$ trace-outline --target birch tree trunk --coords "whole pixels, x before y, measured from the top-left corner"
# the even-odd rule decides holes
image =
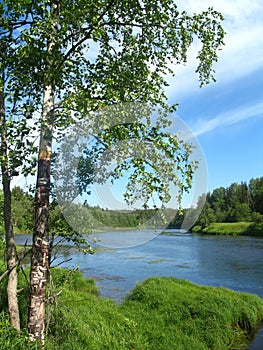
[[[55,86],[54,81],[51,77],[52,73],[52,49],[55,44],[54,34],[57,28],[57,20],[54,20],[53,29],[53,34],[51,33],[47,49],[48,56],[46,64],[46,80],[44,83],[44,89],[41,130],[38,160],[38,168],[36,185],[35,206],[35,219],[31,260],[30,283],[30,296],[28,322],[29,337],[31,341],[40,340],[44,348],[45,336],[45,306],[46,288],[49,271],[49,227],[48,229],[49,213],[50,181],[50,174],[52,147],[52,134],[54,110],[55,92]],[[52,1],[50,10],[52,15],[58,15],[59,7],[59,1]]]
[[[8,149],[7,130],[5,108],[5,100],[4,85],[5,79],[4,68],[2,68],[1,77],[0,106],[0,116],[1,138],[1,156],[2,158],[1,163],[2,181],[4,197],[4,220],[5,226],[6,248],[6,258],[8,273],[7,295],[8,301],[8,309],[11,323],[16,330],[20,331],[20,324],[19,309],[17,295],[17,290],[18,276],[16,267],[17,259],[16,248],[15,244],[11,213],[11,189],[10,187],[11,179],[8,160]],[[3,54],[2,52],[2,59],[4,60]]]
[[[31,341],[38,339],[44,344],[44,334],[45,306],[46,286],[49,268],[49,234],[48,229],[49,207],[50,183],[50,168],[51,154],[52,132],[52,124],[50,124],[50,120],[53,109],[54,101],[54,92],[52,86],[46,86],[44,93],[44,105],[42,115],[42,128],[38,161],[38,170],[36,187],[35,206],[35,219],[31,260],[30,285],[30,298],[28,323],[29,335]]]

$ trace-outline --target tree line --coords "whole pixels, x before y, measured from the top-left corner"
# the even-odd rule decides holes
[[[220,187],[215,189],[211,192],[207,193],[204,208],[196,224],[204,228],[212,223],[229,222],[252,222],[263,227],[263,177],[259,177],[257,178],[252,178],[249,182],[233,183],[228,187]]]
[[[173,214],[175,210],[167,209],[162,211],[154,209],[120,210],[105,209],[98,206],[90,206],[87,204],[82,205],[75,205],[75,213],[77,218],[81,217],[81,213],[88,211],[90,221],[87,220],[85,224],[83,233],[87,234],[93,231],[106,229],[131,228],[143,228],[145,223],[150,224],[153,217],[155,217],[155,222],[165,224]],[[31,233],[34,225],[33,211],[34,205],[34,196],[28,192],[17,186],[12,189],[12,197],[13,201],[12,210],[12,220],[15,233]],[[68,223],[64,216],[62,211],[56,200],[53,200],[50,205],[49,229],[52,234],[59,236],[70,236],[74,230]],[[4,235],[4,210],[3,191],[0,191],[0,234]],[[154,222],[151,223],[154,227]]]
[[[233,183],[227,187],[219,187],[210,192],[205,195],[205,202],[203,209],[195,224],[203,228],[207,227],[210,223],[231,222],[253,222],[261,226],[263,222],[263,177],[249,179],[249,182]],[[107,229],[126,228],[143,228],[144,223],[149,223],[154,215],[156,221],[165,224],[167,222],[170,228],[180,228],[187,215],[194,215],[195,210],[192,208],[184,208],[181,213],[178,210],[174,216],[175,211],[169,208],[163,211],[152,209],[122,210],[116,210],[104,209],[98,206],[89,206],[87,203],[83,205],[76,205],[75,209],[78,213],[88,211],[90,220],[84,226],[84,233],[88,234],[92,231]],[[31,233],[34,225],[33,211],[34,205],[34,196],[17,186],[12,189],[13,206],[12,204],[12,217],[15,233]],[[51,233],[55,235],[69,235],[73,233],[74,229],[69,225],[64,217],[61,209],[56,200],[52,200],[50,207],[49,229]],[[4,234],[4,204],[3,191],[0,191],[0,232]],[[204,198],[200,196],[199,201],[202,202]],[[169,219],[173,217],[171,221]]]

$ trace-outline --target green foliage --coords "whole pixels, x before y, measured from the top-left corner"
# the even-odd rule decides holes
[[[86,209],[89,212],[91,220],[85,222],[83,234],[86,234],[97,230],[125,228],[143,228],[143,224],[146,222],[151,222],[151,220],[154,216],[156,222],[165,222],[169,223],[170,218],[174,216],[174,209],[169,209],[161,210],[151,209],[131,210],[127,211],[119,210],[106,210],[98,206],[90,207],[87,203],[83,206],[76,205],[76,212],[73,213],[79,220],[82,210],[84,218],[86,221],[85,213]],[[12,217],[15,231],[17,234],[22,233],[28,233],[32,232],[33,226],[33,219],[32,214],[33,212],[34,198],[29,194],[18,187],[14,187],[12,191],[13,200]],[[50,211],[49,226],[50,234],[56,236],[61,236],[68,240],[72,240],[78,243],[84,243],[81,238],[67,222],[64,217],[61,209],[55,199],[50,206]],[[1,191],[0,193],[0,224],[3,223],[3,206],[1,210]],[[180,217],[177,218],[180,222]]]
[[[24,191],[19,187],[15,186],[12,190],[12,221],[14,228],[15,233],[31,233],[33,228],[33,212],[34,200],[33,196],[28,193]],[[3,193],[4,192],[0,191],[0,233],[4,234],[4,230],[3,197]]]
[[[83,0],[73,1],[61,0],[57,6],[57,11],[53,11],[48,0],[37,2],[4,0],[0,5],[2,17],[0,23],[1,43],[1,66],[7,78],[1,84],[7,98],[7,119],[9,124],[5,125],[9,143],[9,158],[1,160],[8,163],[10,177],[18,175],[21,170],[26,174],[32,173],[37,159],[30,160],[36,149],[33,138],[40,129],[45,130],[47,126],[35,117],[35,112],[43,108],[43,86],[54,85],[56,107],[52,111],[52,120],[49,121],[57,135],[64,137],[65,128],[77,120],[87,116],[88,112],[101,110],[103,107],[123,102],[143,101],[155,106],[159,104],[167,107],[164,89],[167,84],[164,78],[167,73],[173,73],[171,66],[186,63],[188,51],[195,37],[201,42],[197,70],[201,86],[214,79],[213,63],[217,61],[217,54],[222,46],[225,33],[222,27],[223,16],[211,8],[199,14],[188,15],[184,10],[180,13],[173,0],[160,0],[136,2],[87,1]],[[150,193],[157,188],[160,194],[159,198],[166,200],[169,196],[166,184],[169,178],[169,172],[162,187],[155,168],[147,179],[140,159],[133,159],[134,174],[131,178],[131,184],[140,180]],[[182,191],[190,187],[195,165],[188,161],[189,150],[181,143],[178,147],[178,172],[185,178],[185,182],[174,176],[173,180]],[[156,132],[152,136],[161,149],[165,148],[168,155],[169,136],[165,139],[165,143]],[[31,219],[24,220],[15,223],[19,231],[31,230]],[[133,192],[131,185],[127,190],[127,199]],[[14,211],[21,212],[22,208],[17,205]],[[122,164],[120,169],[127,168],[127,164]],[[58,214],[55,221],[59,222],[60,218]],[[64,221],[59,223],[64,227]],[[186,162],[186,167],[181,166]],[[33,115],[36,120],[32,121]]]
[[[56,86],[57,108],[54,126],[62,129],[72,121],[72,112],[79,116],[85,112],[98,109],[112,103],[128,101],[147,101],[154,104],[163,103],[166,97],[164,93],[165,80],[164,76],[171,71],[171,63],[186,63],[188,50],[196,36],[202,45],[198,57],[199,63],[197,69],[201,86],[214,79],[212,66],[217,59],[217,52],[223,44],[224,31],[221,25],[223,18],[221,14],[211,8],[199,14],[189,15],[184,11],[180,13],[172,0],[151,1],[145,0],[139,4],[133,1],[112,3],[108,1],[60,1],[59,14],[58,19],[50,9],[50,2],[46,0],[40,2],[6,1],[1,2],[2,18],[1,22],[2,40],[15,55],[10,54],[10,71],[9,86],[18,101],[27,100],[25,107],[28,116],[41,105],[43,81],[54,81]],[[52,34],[52,41],[56,43],[47,51],[47,43]],[[56,21],[60,23],[55,33],[53,29]],[[22,137],[19,141],[24,144]]]
[[[34,200],[33,196],[25,192],[19,187],[14,187],[12,190],[12,218],[15,232],[22,233],[32,233],[34,221],[33,216]]]
[[[239,234],[243,233],[250,234],[259,234],[263,229],[263,214],[251,210],[255,207],[253,199],[256,193],[259,202],[260,194],[260,190],[256,192],[254,183],[260,183],[259,179],[251,180],[253,187],[253,196],[250,190],[250,185],[239,199],[234,201],[230,194],[231,190],[221,188],[208,195],[202,213],[198,219],[196,226],[191,230],[194,232],[204,232],[215,233],[215,229],[219,229],[218,234]],[[90,222],[86,221],[85,229],[85,233],[98,230],[124,228],[143,228],[143,223],[149,222],[154,215],[157,222],[163,220],[159,215],[164,215],[170,223],[169,227],[180,227],[187,214],[190,215],[190,209],[184,209],[181,216],[178,211],[173,220],[168,220],[174,216],[174,211],[169,209],[159,212],[154,209],[128,211],[110,210],[106,210],[99,207],[91,207],[86,204],[84,208],[76,206],[76,210],[79,218],[81,210],[88,210],[91,220]],[[12,191],[13,199],[13,221],[16,233],[22,233],[31,232],[33,224],[32,211],[33,213],[33,197],[16,186]],[[69,239],[75,235],[73,228],[66,221],[56,201],[53,201],[50,208],[50,230],[51,234],[64,236]],[[0,191],[0,227],[4,233],[3,212],[3,193]],[[247,222],[242,224],[210,226],[211,223],[222,222],[222,220],[233,222]],[[244,186],[235,184],[236,191],[240,191],[239,186]],[[76,236],[76,243],[81,237]],[[221,197],[216,196],[221,192]],[[231,184],[230,188],[234,188]],[[209,229],[205,230],[209,225]]]
[[[263,199],[262,201],[263,195],[263,177],[258,178],[252,179],[251,179],[249,183],[250,196],[251,200],[252,208],[251,208],[253,212],[257,212],[263,215]]]
[[[5,240],[3,236],[0,236],[0,255],[5,248],[6,244]]]
[[[78,187],[80,193],[86,192],[89,185],[96,182],[100,184],[106,181],[110,178],[112,182],[125,176],[127,177],[124,199],[127,204],[131,206],[138,201],[142,201],[144,209],[149,207],[149,201],[160,202],[159,207],[164,206],[171,198],[171,184],[177,189],[178,195],[174,194],[180,205],[183,192],[188,192],[192,184],[193,175],[198,162],[190,159],[194,147],[189,143],[185,142],[176,135],[165,132],[159,120],[154,126],[149,120],[157,110],[147,105],[133,103],[119,106],[109,111],[109,117],[105,119],[104,114],[98,114],[96,123],[101,124],[103,119],[104,124],[112,122],[112,119],[117,118],[122,114],[127,113],[126,118],[132,120],[122,124],[110,126],[102,130],[98,128],[95,145],[89,149],[85,149],[79,159],[67,160],[72,170],[76,161],[78,165],[76,183],[73,187]],[[167,110],[158,109],[158,118],[161,119],[166,118],[166,122],[172,122],[167,116]],[[114,161],[117,165],[112,170],[108,170],[107,165]],[[94,174],[94,168],[97,161],[96,176]],[[69,188],[65,180],[63,188]],[[69,148],[65,146],[68,159]],[[58,168],[59,179],[61,179],[61,172]],[[87,129],[87,136],[91,131]],[[66,166],[63,161],[63,168]]]
[[[238,222],[254,222],[254,226],[251,226],[248,231],[245,227],[243,232],[253,232],[253,229],[258,231],[262,228],[261,221],[261,215],[263,215],[263,208],[261,208],[261,204],[263,201],[263,177],[259,178],[251,179],[248,185],[244,182],[240,184],[234,183],[226,188],[222,187],[214,189],[212,192],[207,194],[206,202],[202,212],[196,224],[204,231],[206,227],[213,223],[220,223],[227,222],[225,223]],[[239,231],[238,229],[233,231],[235,231],[237,235]],[[196,228],[195,231],[201,230]],[[213,229],[210,226],[209,230]]]
[[[203,43],[198,56],[199,63],[197,69],[201,86],[214,79],[212,66],[217,59],[217,52],[223,43],[224,31],[221,25],[223,19],[222,15],[211,8],[204,12],[190,16],[185,12],[180,13],[172,0],[157,0],[137,2],[117,1],[66,1],[52,2],[45,0],[39,2],[31,1],[13,1],[5,0],[0,3],[1,21],[0,25],[1,41],[1,74],[0,90],[8,99],[7,119],[11,124],[1,124],[1,134],[5,134],[9,142],[8,156],[1,157],[1,163],[9,167],[6,175],[9,179],[23,171],[27,174],[32,172],[36,160],[30,161],[32,153],[36,151],[31,131],[40,131],[42,145],[42,135],[49,135],[52,142],[52,126],[57,133],[60,128],[64,133],[64,128],[72,123],[73,117],[80,118],[87,112],[97,110],[105,105],[134,100],[146,101],[155,105],[159,103],[163,105],[166,98],[164,91],[165,81],[163,77],[170,72],[171,63],[186,63],[187,52],[195,36]],[[43,106],[43,88],[51,87],[55,92],[56,108],[50,107],[48,131],[46,123],[27,123],[38,109],[45,111],[49,106]],[[120,330],[120,336],[124,344],[132,347],[129,339],[123,338],[124,320],[116,322],[115,328]],[[31,220],[17,222],[16,226],[23,230],[31,229]],[[21,217],[22,207],[17,204],[13,211]],[[116,343],[108,341],[110,334],[106,335],[110,349],[114,348]],[[88,343],[80,348],[93,348]],[[94,58],[94,45],[97,53]]]
[[[261,214],[257,212],[253,212],[251,217],[254,224],[253,225],[253,229],[258,230],[259,230],[263,231],[263,214]]]
[[[30,74],[30,65],[26,65],[24,59],[27,55],[22,38],[23,29],[30,23],[24,7],[29,7],[20,1],[2,1],[0,5],[2,14],[0,22],[0,46],[1,50],[0,61],[0,92],[2,93],[0,130],[2,149],[1,147],[0,165],[6,167],[6,173],[1,175],[11,179],[21,173],[28,174],[33,172],[36,164],[34,155],[37,149],[34,142],[34,138],[36,129],[36,125],[32,122],[33,114],[36,109],[32,101],[36,101],[32,91],[27,83],[32,77]],[[14,10],[19,3],[18,10]]]
[[[70,222],[73,228],[77,228],[79,233],[82,234],[88,234],[92,232],[119,229],[140,229],[152,227],[158,228],[169,224],[175,214],[175,210],[167,208],[162,210],[152,209],[124,210],[110,210],[101,208],[98,206],[92,207],[87,205],[72,205],[70,212]],[[51,209],[50,227],[50,231],[55,234],[68,238],[73,237],[77,234],[69,225],[62,214],[61,210],[58,205],[54,203],[55,207]],[[73,221],[75,217],[76,223]]]
[[[67,222],[64,218],[63,216],[60,208],[56,201],[55,200],[51,202],[50,208],[50,212],[49,223],[50,233],[53,235],[73,234],[74,233],[73,228],[69,226]]]

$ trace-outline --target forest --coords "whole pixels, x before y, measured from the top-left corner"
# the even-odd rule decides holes
[[[154,209],[122,210],[113,210],[101,208],[97,206],[92,207],[87,204],[83,205],[76,205],[72,207],[72,213],[75,217],[77,222],[82,220],[86,220],[84,231],[78,233],[88,233],[92,231],[119,228],[138,228],[143,227],[143,223],[149,222],[154,215],[156,221],[167,222],[174,212],[174,209],[158,210]],[[12,219],[15,233],[32,233],[34,221],[33,216],[34,197],[29,193],[16,186],[12,190]],[[62,211],[55,199],[51,202],[50,209],[49,228],[51,234],[64,235],[71,235],[74,231],[63,216]],[[3,200],[3,192],[0,190],[0,233],[4,233]],[[89,217],[84,217],[87,211],[89,212]],[[153,221],[151,225],[155,225]],[[72,222],[72,217],[70,221]]]
[[[263,177],[259,177],[257,178],[252,178],[249,182],[233,183],[228,188],[221,187],[214,189],[211,193],[209,192],[206,197],[206,201],[202,212],[196,224],[201,226],[202,229],[212,223],[219,223],[226,222],[224,223],[238,222],[254,222],[255,226],[262,229],[263,227]]]
[[[204,207],[201,214],[194,225],[203,229],[213,223],[249,222],[253,222],[255,227],[259,229],[263,229],[263,177],[253,178],[248,182],[233,183],[227,188],[222,187],[216,188],[211,192],[207,193]],[[173,209],[167,209],[164,211],[160,211],[153,209],[145,209],[130,211],[113,210],[100,208],[99,206],[91,207],[87,205],[81,206],[76,206],[75,210],[80,214],[82,210],[88,210],[93,221],[87,222],[86,233],[96,230],[101,230],[119,228],[140,228],[154,216],[156,220],[161,220],[161,215],[164,216],[163,220],[167,220],[173,213]],[[13,206],[12,216],[14,228],[16,233],[31,233],[33,229],[33,215],[34,197],[30,194],[24,191],[19,186],[12,189]],[[54,234],[69,234],[74,231],[67,223],[60,210],[59,206],[54,199],[51,204],[50,217],[50,232]],[[186,216],[194,213],[194,209],[190,208],[184,208],[181,213],[178,212],[172,221],[169,225],[170,228],[180,228]],[[3,201],[3,193],[1,190],[0,195],[0,232],[4,234]],[[199,201],[205,200],[200,198]]]

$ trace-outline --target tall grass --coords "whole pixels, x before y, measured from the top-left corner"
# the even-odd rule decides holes
[[[71,282],[66,275],[65,282],[67,286],[65,289],[65,284],[61,286],[64,290],[57,302],[57,307],[53,311],[50,323],[48,340],[46,348],[51,350],[92,349],[143,349],[140,335],[136,333],[134,326],[134,322],[123,315],[118,305],[110,299],[98,297],[98,291],[94,284],[94,280],[85,280],[79,272],[75,272],[71,277]],[[60,273],[66,273],[62,270],[58,271]],[[61,279],[58,275],[54,279]]]
[[[136,322],[138,331],[148,343],[147,349],[174,349],[178,350],[199,349],[242,349],[246,347],[249,334],[258,327],[260,321],[263,317],[263,301],[257,296],[244,293],[237,293],[227,289],[199,286],[184,280],[163,277],[161,278],[150,278],[135,288],[121,307],[122,311]]]
[[[162,277],[149,279],[138,285],[134,289],[121,305],[117,305],[114,301],[106,298],[100,298],[93,280],[85,280],[78,271],[69,271],[62,269],[53,269],[52,274],[52,281],[49,285],[47,308],[47,327],[46,350],[129,350],[173,350],[236,349],[246,348],[248,334],[257,328],[263,317],[263,301],[255,295],[234,292],[226,289],[200,286],[180,279]],[[6,300],[1,298],[0,329],[0,350],[19,349],[39,349],[37,344],[29,345],[26,333],[26,316],[28,289],[24,278],[21,274],[20,287],[25,286],[19,295],[20,300],[23,331],[19,337],[9,324],[6,309]],[[0,283],[0,293],[4,296],[4,284]]]

